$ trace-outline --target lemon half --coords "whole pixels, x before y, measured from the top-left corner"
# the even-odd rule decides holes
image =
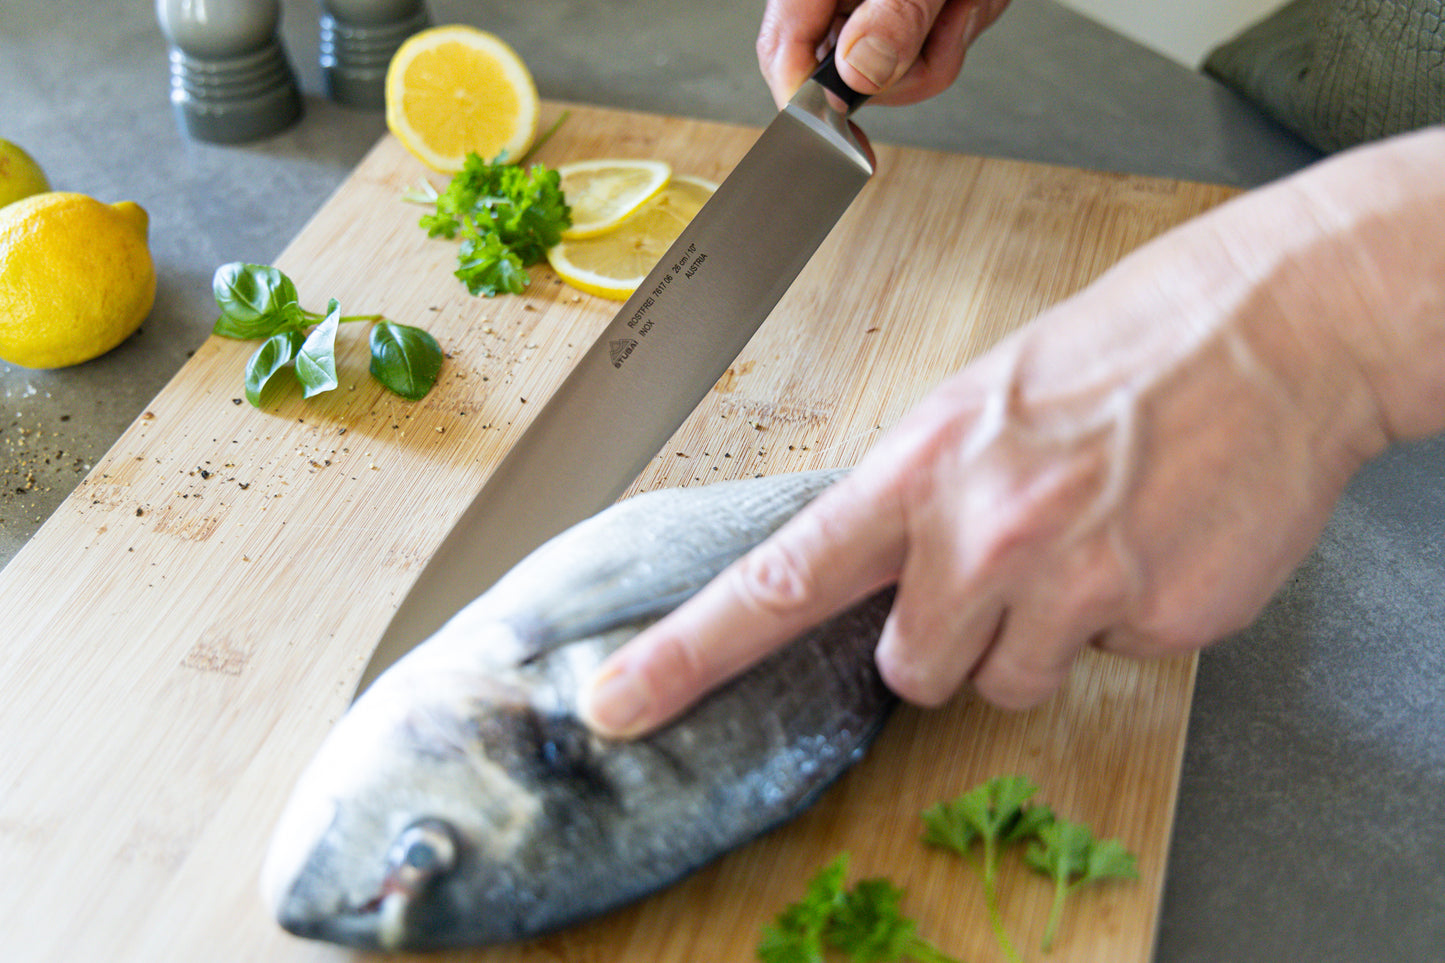
[[[561,234],[563,239],[582,239],[602,234],[618,226],[666,187],[671,177],[671,166],[662,160],[595,159],[561,165],[558,169],[561,189],[571,210],[572,225]]]
[[[501,158],[515,162],[523,157],[535,138],[540,101],[532,75],[515,51],[497,36],[469,26],[451,25],[431,28],[415,34],[402,44],[389,64],[385,82],[386,123],[389,129],[414,156],[438,172],[453,173],[462,169],[468,152],[475,152],[486,162]]]
[[[582,291],[615,300],[624,300],[630,296],[716,189],[715,183],[689,176],[674,176],[658,194],[614,229],[593,237],[576,240],[563,240],[548,251],[547,258],[554,271],[568,284]]]

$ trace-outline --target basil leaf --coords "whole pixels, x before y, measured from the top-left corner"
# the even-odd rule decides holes
[[[388,389],[409,400],[418,400],[426,395],[436,382],[443,359],[441,348],[433,336],[422,329],[389,321],[383,321],[374,325],[370,334],[371,363],[369,372]]]
[[[316,394],[334,389],[338,386],[335,357],[335,341],[339,325],[340,310],[338,301],[334,298],[329,301],[326,315],[305,339],[296,358],[296,374],[303,387],[303,398],[310,398]]]
[[[253,354],[247,364],[245,382],[245,396],[254,407],[261,408],[261,394],[266,384],[275,373],[290,363],[305,340],[299,331],[285,331],[269,337]]]
[[[223,314],[212,329],[217,335],[244,340],[266,337],[276,334],[299,314],[298,295],[293,282],[275,267],[233,262],[219,267],[213,277],[213,295]]]

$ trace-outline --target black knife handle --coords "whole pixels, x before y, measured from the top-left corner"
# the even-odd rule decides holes
[[[871,96],[855,91],[844,82],[838,72],[835,62],[835,51],[830,50],[810,77],[835,95],[846,105],[846,113],[851,114]]]

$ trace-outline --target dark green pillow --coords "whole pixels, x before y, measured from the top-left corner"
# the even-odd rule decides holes
[[[1292,0],[1277,12],[1209,53],[1203,71],[1229,86],[1322,151],[1331,151],[1445,120],[1445,0]]]

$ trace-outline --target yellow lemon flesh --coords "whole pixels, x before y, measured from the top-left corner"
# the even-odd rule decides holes
[[[671,166],[664,161],[649,160],[596,159],[564,164],[557,168],[562,192],[571,211],[572,225],[561,233],[563,239],[581,239],[602,234],[618,226],[666,187],[671,176]]]
[[[414,156],[438,172],[453,173],[462,169],[467,153],[474,152],[487,162],[499,158],[515,162],[523,157],[536,135],[539,101],[534,81],[526,65],[504,41],[489,33],[468,26],[438,26],[415,34],[400,46],[389,65],[385,81],[385,115],[388,128]]]
[[[717,185],[695,177],[675,176],[657,196],[614,229],[594,237],[578,240],[563,240],[548,251],[548,263],[566,283],[580,290],[614,300],[624,300],[629,297],[715,190]]]
[[[21,147],[9,141],[0,139],[0,207],[29,196],[50,190],[50,186],[42,169]]]
[[[156,288],[156,275],[147,243],[148,215],[138,204],[127,201],[107,205],[82,194],[46,191],[0,208],[0,360],[29,368],[57,368],[81,363],[109,351],[135,331],[151,310]]]

